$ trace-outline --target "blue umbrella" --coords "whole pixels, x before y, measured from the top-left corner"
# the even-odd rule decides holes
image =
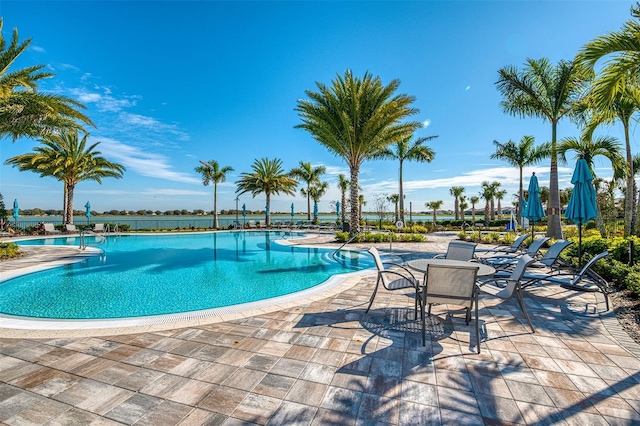
[[[246,221],[246,204],[243,204],[242,207],[243,224],[243,228]]]
[[[19,208],[17,199],[14,199],[13,208],[13,217],[15,220],[17,225],[17,220],[19,216]]]
[[[87,201],[87,202],[84,207],[85,207],[86,210],[85,215],[87,218],[89,224],[89,220],[91,216],[91,210],[90,212],[91,207],[89,201]]]
[[[318,204],[316,203],[314,203],[314,211],[313,209],[314,220],[317,221],[318,217]]]
[[[593,176],[586,161],[581,157],[577,162],[572,178],[571,182],[574,186],[567,208],[565,212],[565,217],[578,225],[579,246],[578,250],[579,266],[581,266],[581,245],[582,235],[581,230],[582,224],[596,217],[597,215],[597,208],[596,193],[592,182]]]
[[[292,203],[291,206],[291,213],[292,221],[295,213],[294,212],[294,203]]]
[[[338,217],[339,219],[340,211],[340,202],[337,201],[336,204],[336,214]]]
[[[533,222],[532,229],[532,238],[535,239],[535,222],[538,221],[546,215],[540,199],[540,191],[537,178],[534,171],[530,180],[528,190],[528,199],[526,204],[524,207],[522,216]]]

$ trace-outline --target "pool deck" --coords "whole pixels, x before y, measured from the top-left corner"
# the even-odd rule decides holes
[[[408,293],[380,291],[369,314],[364,313],[377,276],[373,272],[351,278],[330,291],[274,308],[231,317],[209,324],[195,322],[167,330],[105,336],[51,337],[0,338],[0,424],[18,425],[134,424],[139,425],[326,425],[526,424],[627,425],[640,424],[640,348],[623,332],[612,312],[605,312],[600,293],[581,293],[550,285],[529,287],[526,302],[537,332],[530,333],[515,300],[501,303],[486,295],[481,297],[482,353],[478,355],[470,344],[470,331],[460,310],[449,316],[435,306],[429,325],[427,346],[422,347],[418,324],[413,319],[413,302]],[[427,243],[393,244],[393,255],[406,259],[430,252],[444,252],[452,234],[431,234]],[[0,262],[0,273],[64,259],[75,254],[63,250],[37,253],[9,262]],[[322,235],[300,242],[312,245],[334,246]],[[375,244],[383,253],[390,254],[388,244]]]

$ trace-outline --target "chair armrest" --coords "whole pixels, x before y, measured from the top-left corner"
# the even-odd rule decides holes
[[[411,278],[417,282],[418,280],[408,268],[402,265],[395,263],[382,262],[384,266],[391,266],[399,268],[408,273],[411,277]],[[394,272],[391,270],[384,270],[386,271],[381,271],[384,272]],[[401,274],[396,271],[395,273],[402,276],[402,274]]]

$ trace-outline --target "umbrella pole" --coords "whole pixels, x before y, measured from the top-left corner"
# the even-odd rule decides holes
[[[579,261],[578,262],[578,266],[580,270],[581,268],[581,255],[582,257],[581,251],[582,233],[581,231],[582,221],[579,221],[578,226],[579,245],[578,254]]]

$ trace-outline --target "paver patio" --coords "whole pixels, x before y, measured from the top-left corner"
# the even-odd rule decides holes
[[[167,425],[184,424],[339,425],[514,424],[640,425],[640,350],[620,328],[612,312],[604,313],[600,294],[580,293],[549,285],[529,287],[525,300],[537,332],[531,335],[516,301],[501,302],[484,295],[479,303],[483,338],[481,355],[476,353],[470,325],[466,327],[461,309],[450,316],[435,308],[428,324],[428,342],[423,348],[410,293],[380,291],[369,314],[364,313],[377,276],[372,272],[341,291],[305,304],[226,322],[162,331],[101,337],[0,339],[0,423],[14,425],[108,424]],[[435,238],[436,242],[393,247],[407,257],[426,251],[443,251],[447,240]]]

